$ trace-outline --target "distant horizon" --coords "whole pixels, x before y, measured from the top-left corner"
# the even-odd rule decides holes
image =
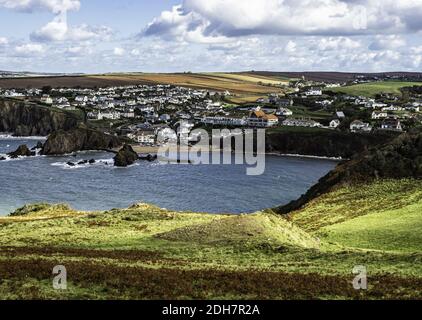
[[[140,74],[185,74],[190,73],[194,74],[219,73],[255,73],[259,72],[278,73],[293,73],[297,74],[312,73],[329,73],[352,74],[422,74],[422,71],[377,71],[373,72],[361,71],[329,71],[325,70],[317,71],[312,71],[306,70],[302,71],[268,70],[254,70],[232,71],[196,71],[194,72],[190,71],[168,72],[158,72],[136,71],[125,71],[103,72],[92,73],[86,72],[48,72],[44,71],[24,70],[1,70],[0,68],[0,72],[11,73],[21,73],[55,75],[82,75],[121,74],[139,73]]]

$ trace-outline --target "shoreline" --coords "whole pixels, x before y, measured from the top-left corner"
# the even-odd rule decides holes
[[[13,134],[7,133],[0,133],[0,140],[46,140],[49,138],[46,136],[14,136]]]
[[[288,154],[276,152],[267,152],[263,154],[266,156],[289,157],[293,158],[316,159],[324,160],[339,161],[343,161],[348,160],[341,157],[331,157],[311,155],[292,154]],[[135,146],[131,145],[134,151],[140,154],[157,154],[160,147],[147,147],[139,146],[135,145]],[[180,151],[175,147],[169,147],[169,152],[175,152]],[[218,149],[220,150],[211,150],[206,153],[220,153],[224,150]],[[190,149],[185,147],[180,150],[181,153],[188,153]],[[236,154],[235,151],[231,153]],[[260,152],[259,155],[263,155]]]

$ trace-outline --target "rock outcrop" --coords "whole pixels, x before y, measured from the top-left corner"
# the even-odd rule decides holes
[[[285,214],[299,209],[309,202],[317,197],[345,184],[364,183],[379,179],[400,179],[409,178],[422,179],[422,133],[416,133],[410,134],[404,133],[389,143],[382,146],[373,148],[365,152],[358,154],[349,161],[345,161],[332,171],[325,176],[303,196],[287,205],[274,209],[275,212]]]
[[[117,137],[106,134],[96,130],[94,130],[81,126],[81,127],[68,131],[59,131],[51,134],[44,145],[41,153],[44,155],[62,155],[80,151],[99,150],[110,150],[121,146],[121,142]]]
[[[39,141],[33,148],[30,149],[33,151],[34,151],[38,149],[42,149],[43,147],[43,143]]]
[[[17,150],[13,152],[7,154],[10,158],[15,159],[19,157],[27,157],[34,156],[37,154],[29,149],[26,145],[20,145]]]
[[[79,122],[83,121],[85,119],[79,119],[75,114],[46,107],[33,104],[29,104],[22,102],[10,100],[0,100],[0,132],[7,132],[12,133],[17,136],[46,136],[58,130],[68,130],[76,128]]]
[[[353,134],[335,131],[322,131],[317,133],[311,132],[276,132],[268,134],[266,140],[266,152],[275,152],[283,154],[294,154],[325,157],[340,157],[349,159],[358,153],[363,152],[373,147],[390,142],[397,136],[397,133],[381,132],[370,134]]]
[[[126,167],[133,164],[139,159],[138,155],[133,149],[130,145],[124,145],[124,146],[117,154],[114,158],[114,166],[121,167]]]

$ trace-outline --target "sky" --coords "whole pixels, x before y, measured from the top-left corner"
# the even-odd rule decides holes
[[[422,71],[422,0],[117,0],[0,0],[0,70],[20,71],[83,73],[130,72],[185,72],[266,70],[275,71],[344,71],[353,72]]]

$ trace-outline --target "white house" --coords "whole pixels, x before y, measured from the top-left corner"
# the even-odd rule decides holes
[[[341,122],[339,121],[341,120],[335,119],[331,121],[329,126],[331,126],[329,127],[335,129],[339,127]]]
[[[400,120],[396,119],[388,119],[384,120],[381,126],[381,130],[399,131],[403,131],[403,128],[401,124]]]
[[[360,120],[355,120],[350,124],[350,128],[351,132],[371,132],[372,130],[372,128],[369,123],[365,123]]]
[[[48,95],[45,94],[41,97],[40,102],[45,104],[52,105],[53,103],[53,99]]]
[[[313,120],[301,119],[286,119],[282,124],[283,126],[296,127],[310,127],[314,128],[318,127],[322,127],[322,124],[318,122]]]
[[[293,113],[290,109],[281,107],[277,110],[276,115],[281,116],[292,116],[293,114]]]
[[[388,113],[386,112],[378,111],[374,111],[372,114],[372,119],[375,120],[384,119],[388,117]]]
[[[136,132],[128,134],[127,136],[131,139],[141,144],[146,145],[151,145],[155,144],[156,135],[155,134],[154,130],[141,130]]]
[[[310,89],[306,92],[305,93],[306,96],[321,96],[322,94],[322,89],[320,88],[312,88]]]
[[[220,117],[206,117],[201,120],[201,122],[207,125],[214,125],[233,126],[244,126],[248,123],[247,122],[244,118],[238,118]]]

